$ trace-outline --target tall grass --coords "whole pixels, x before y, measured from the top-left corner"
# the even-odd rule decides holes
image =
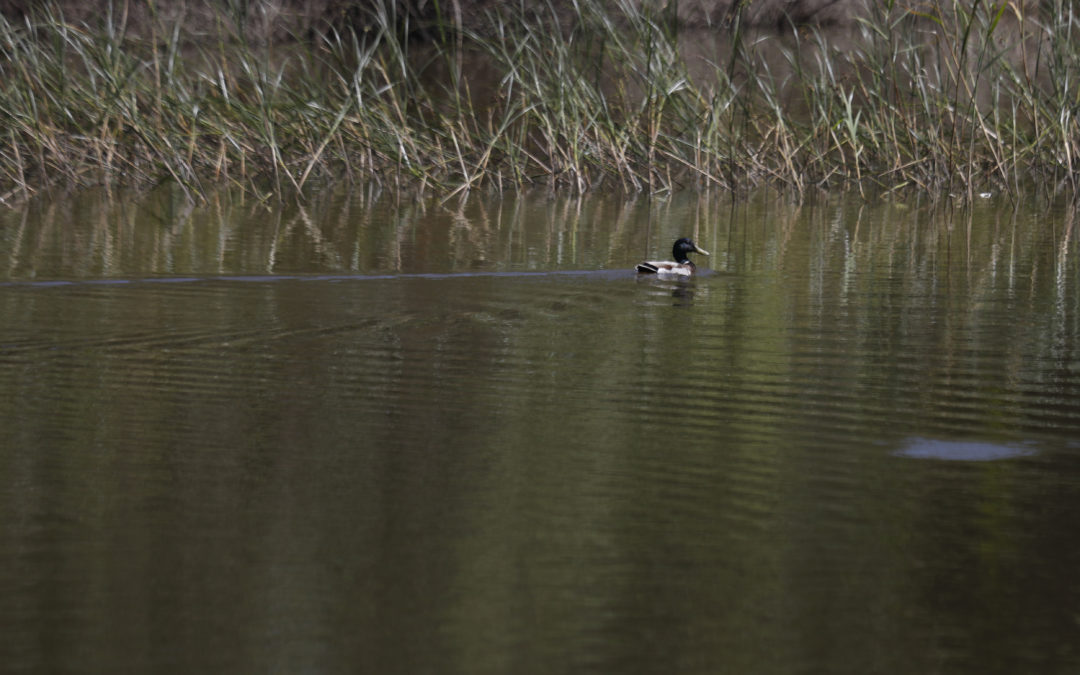
[[[18,24],[0,19],[0,197],[7,204],[54,185],[178,184],[197,198],[212,184],[231,183],[265,196],[301,193],[316,181],[341,180],[428,189],[450,196],[478,188],[505,190],[541,185],[581,192],[602,187],[655,192],[701,185],[743,191],[767,184],[802,196],[813,190],[851,188],[867,193],[910,189],[972,196],[983,190],[1017,192],[1034,182],[1075,191],[1080,163],[1077,111],[1080,106],[1080,20],[1063,1],[1041,18],[1016,14],[1010,4],[943,2],[918,15],[884,4],[850,31],[841,51],[829,32],[804,28],[781,35],[752,32],[736,18],[707,59],[693,47],[702,34],[681,31],[665,16],[632,4],[580,0],[570,22],[550,8],[493,13],[483,31],[471,31],[455,18],[424,44],[406,38],[412,28],[389,0],[368,17],[370,30],[337,31],[287,44],[251,44],[225,12],[213,37],[187,35],[183,26],[158,18],[138,39],[128,34],[124,16],[108,15],[97,26],[70,23],[55,9]]]

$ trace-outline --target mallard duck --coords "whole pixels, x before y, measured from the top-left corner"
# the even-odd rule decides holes
[[[674,242],[672,250],[674,261],[644,261],[637,264],[636,269],[637,273],[654,274],[661,276],[687,277],[695,274],[696,268],[693,262],[688,259],[687,253],[697,253],[709,256],[708,252],[700,248],[690,238],[680,238]]]

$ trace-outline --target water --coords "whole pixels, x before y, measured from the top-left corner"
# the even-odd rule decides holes
[[[0,218],[0,629],[0,657],[11,672],[439,672],[1072,673],[1080,666],[1080,544],[1072,531],[1080,513],[1080,381],[1077,370],[1080,270],[1070,208],[989,199],[968,207],[834,199],[798,207],[764,194],[742,203],[682,193],[663,200],[529,196],[447,203],[330,191],[306,206],[275,207],[225,197],[194,209],[169,192],[111,202],[95,194],[52,199]],[[684,234],[712,252],[711,273],[686,284],[637,278],[628,270]]]

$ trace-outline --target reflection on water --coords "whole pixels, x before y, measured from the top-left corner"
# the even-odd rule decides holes
[[[186,208],[165,192],[137,202],[109,203],[87,194],[0,216],[0,509],[0,618],[5,663],[15,670],[490,672],[1072,672],[1080,662],[1075,640],[1079,546],[1068,535],[1080,509],[1080,381],[1076,376],[1080,275],[1071,209],[986,201],[968,209],[841,200],[797,207],[761,194],[743,204],[682,194],[660,201],[520,195],[492,201],[394,203],[377,195],[342,192],[275,210],[223,196],[206,207]],[[712,252],[713,272],[683,283],[638,279],[628,270],[684,234]]]
[[[936,439],[914,438],[906,441],[896,453],[899,456],[922,459],[936,459],[954,461],[991,461],[1031,455],[1038,451],[1032,444],[998,444],[989,442],[969,441],[948,441]]]

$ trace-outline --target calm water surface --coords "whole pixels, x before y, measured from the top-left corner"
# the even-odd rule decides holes
[[[739,203],[687,193],[662,200],[525,196],[446,203],[330,191],[305,206],[273,207],[222,197],[195,209],[168,192],[112,202],[93,194],[52,198],[0,217],[0,658],[10,672],[625,673],[1076,673],[1080,666],[1080,270],[1073,212],[1064,206],[984,200],[971,207],[838,200],[798,206],[764,195]],[[683,284],[635,278],[628,270],[644,255],[664,255],[680,234],[713,251],[710,274]]]

